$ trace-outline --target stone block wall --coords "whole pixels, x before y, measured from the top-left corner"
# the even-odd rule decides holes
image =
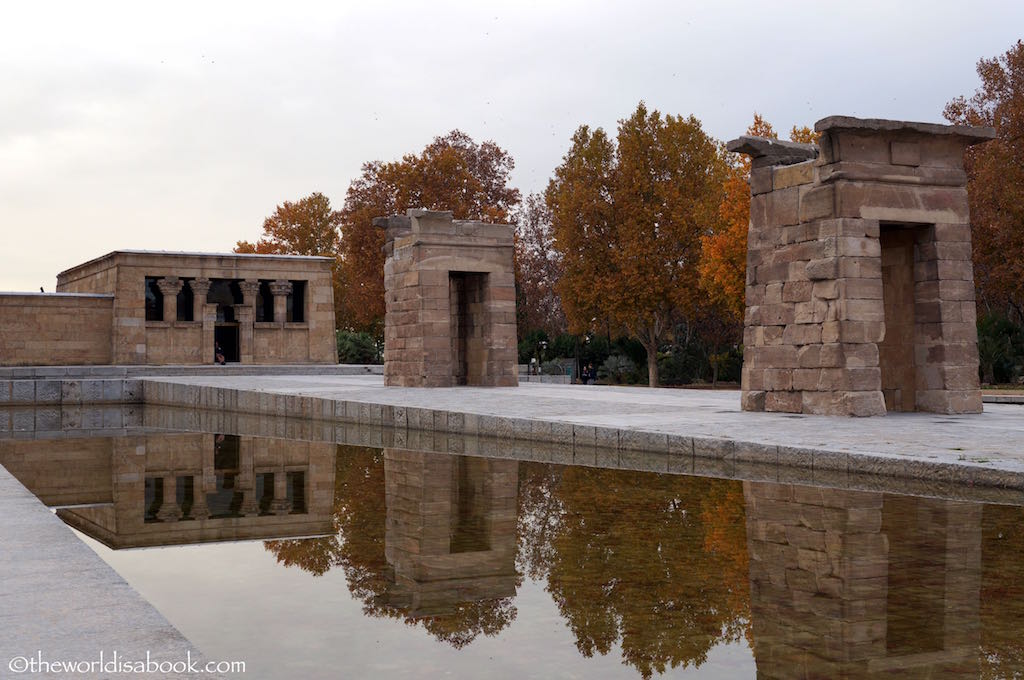
[[[981,505],[942,500],[771,483],[744,482],[750,569],[754,651],[759,678],[854,678],[898,673],[907,678],[974,677],[979,673]]]
[[[0,293],[0,366],[97,365],[111,363],[111,327],[114,301],[111,295],[31,293]]]
[[[387,385],[438,387],[459,385],[494,386],[517,386],[517,353],[513,256],[513,226],[452,220],[452,213],[409,209],[408,215],[377,219],[376,224],[386,229],[385,295],[386,299],[384,372]]]
[[[337,363],[331,258],[294,256],[116,251],[58,274],[58,290],[73,292],[101,292],[113,296],[112,364],[204,364],[214,362],[215,327],[225,324],[217,319],[217,305],[208,303],[212,283],[218,279],[237,283],[242,300],[231,309],[237,328],[240,364]],[[146,320],[146,277],[159,277],[157,284],[163,296],[163,320]],[[306,282],[302,321],[287,321],[285,301],[292,290],[292,281]],[[257,321],[256,303],[261,281],[270,283],[266,289],[273,297],[274,321]],[[177,293],[187,286],[194,298],[190,321],[178,320]]]
[[[865,416],[884,414],[888,409],[964,413],[981,411],[968,203],[962,157],[965,146],[991,138],[990,129],[833,117],[817,122],[821,147],[745,137],[730,142],[729,149],[752,156],[750,222],[748,248],[742,407],[747,410]]]

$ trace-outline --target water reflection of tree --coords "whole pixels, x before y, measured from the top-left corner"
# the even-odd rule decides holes
[[[1012,506],[986,505],[983,509],[980,601],[982,678],[1024,678],[1024,638],[1021,634],[1021,623],[1024,619],[1024,575],[1020,558],[1024,553],[1024,508]]]
[[[335,475],[334,516],[335,534],[326,538],[266,541],[265,546],[284,566],[296,566],[318,577],[337,567],[342,567],[351,595],[362,604],[363,612],[370,616],[394,618],[413,626],[420,625],[436,638],[458,648],[467,645],[479,635],[492,636],[507,627],[515,617],[516,611],[511,598],[455,604],[452,612],[435,616],[416,618],[386,602],[386,593],[392,582],[392,570],[385,556],[386,501],[383,452],[379,449],[339,445]]]
[[[546,578],[547,587],[576,638],[578,648],[583,655],[608,654],[617,642],[621,647],[623,660],[647,678],[670,667],[701,665],[715,644],[736,640],[746,632],[749,619],[749,588],[742,487],[738,482],[575,467],[563,468],[523,463],[520,468],[520,568],[535,578]]]

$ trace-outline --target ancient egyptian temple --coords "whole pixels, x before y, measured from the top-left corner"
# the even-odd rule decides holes
[[[817,146],[743,136],[729,143],[728,149],[751,156],[751,209],[748,248],[742,403],[743,410],[862,416],[880,415],[890,411],[926,411],[942,413],[975,413],[983,410],[979,385],[975,300],[964,154],[966,147],[993,138],[993,129],[836,116],[819,120],[814,129],[822,135]]]
[[[331,257],[126,251],[115,251],[57,274],[57,293],[0,293],[0,315],[3,319],[0,366],[210,364],[219,353],[225,361],[246,364],[281,364],[336,363]]]

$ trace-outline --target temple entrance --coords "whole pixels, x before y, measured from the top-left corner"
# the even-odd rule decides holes
[[[915,246],[924,227],[918,225],[882,224],[880,232],[885,333],[883,340],[878,344],[881,387],[887,411],[909,412],[916,410],[915,323]]]
[[[220,347],[225,357],[226,362],[231,362],[236,363],[240,361],[239,332],[239,325],[236,323],[218,323],[215,327],[214,337],[216,342]],[[213,356],[208,359],[213,360]]]
[[[488,275],[484,273],[460,272],[449,272],[449,288],[451,316],[451,357],[454,385],[479,385],[486,374],[487,351],[485,345],[484,331],[487,326],[485,302]]]

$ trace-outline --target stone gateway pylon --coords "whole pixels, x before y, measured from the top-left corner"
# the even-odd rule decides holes
[[[517,339],[513,258],[514,226],[454,220],[452,213],[410,208],[405,216],[377,218],[373,224],[386,229],[384,282],[386,301],[384,367],[385,383],[390,386],[446,387],[459,385],[480,386],[517,386]]]
[[[746,136],[729,142],[728,149],[751,156],[751,210],[748,247],[742,403],[743,410],[861,416],[881,415],[889,411],[925,411],[943,413],[976,413],[982,410],[978,373],[976,317],[964,153],[966,147],[993,138],[994,129],[836,116],[819,120],[814,127],[821,135],[818,147]]]

